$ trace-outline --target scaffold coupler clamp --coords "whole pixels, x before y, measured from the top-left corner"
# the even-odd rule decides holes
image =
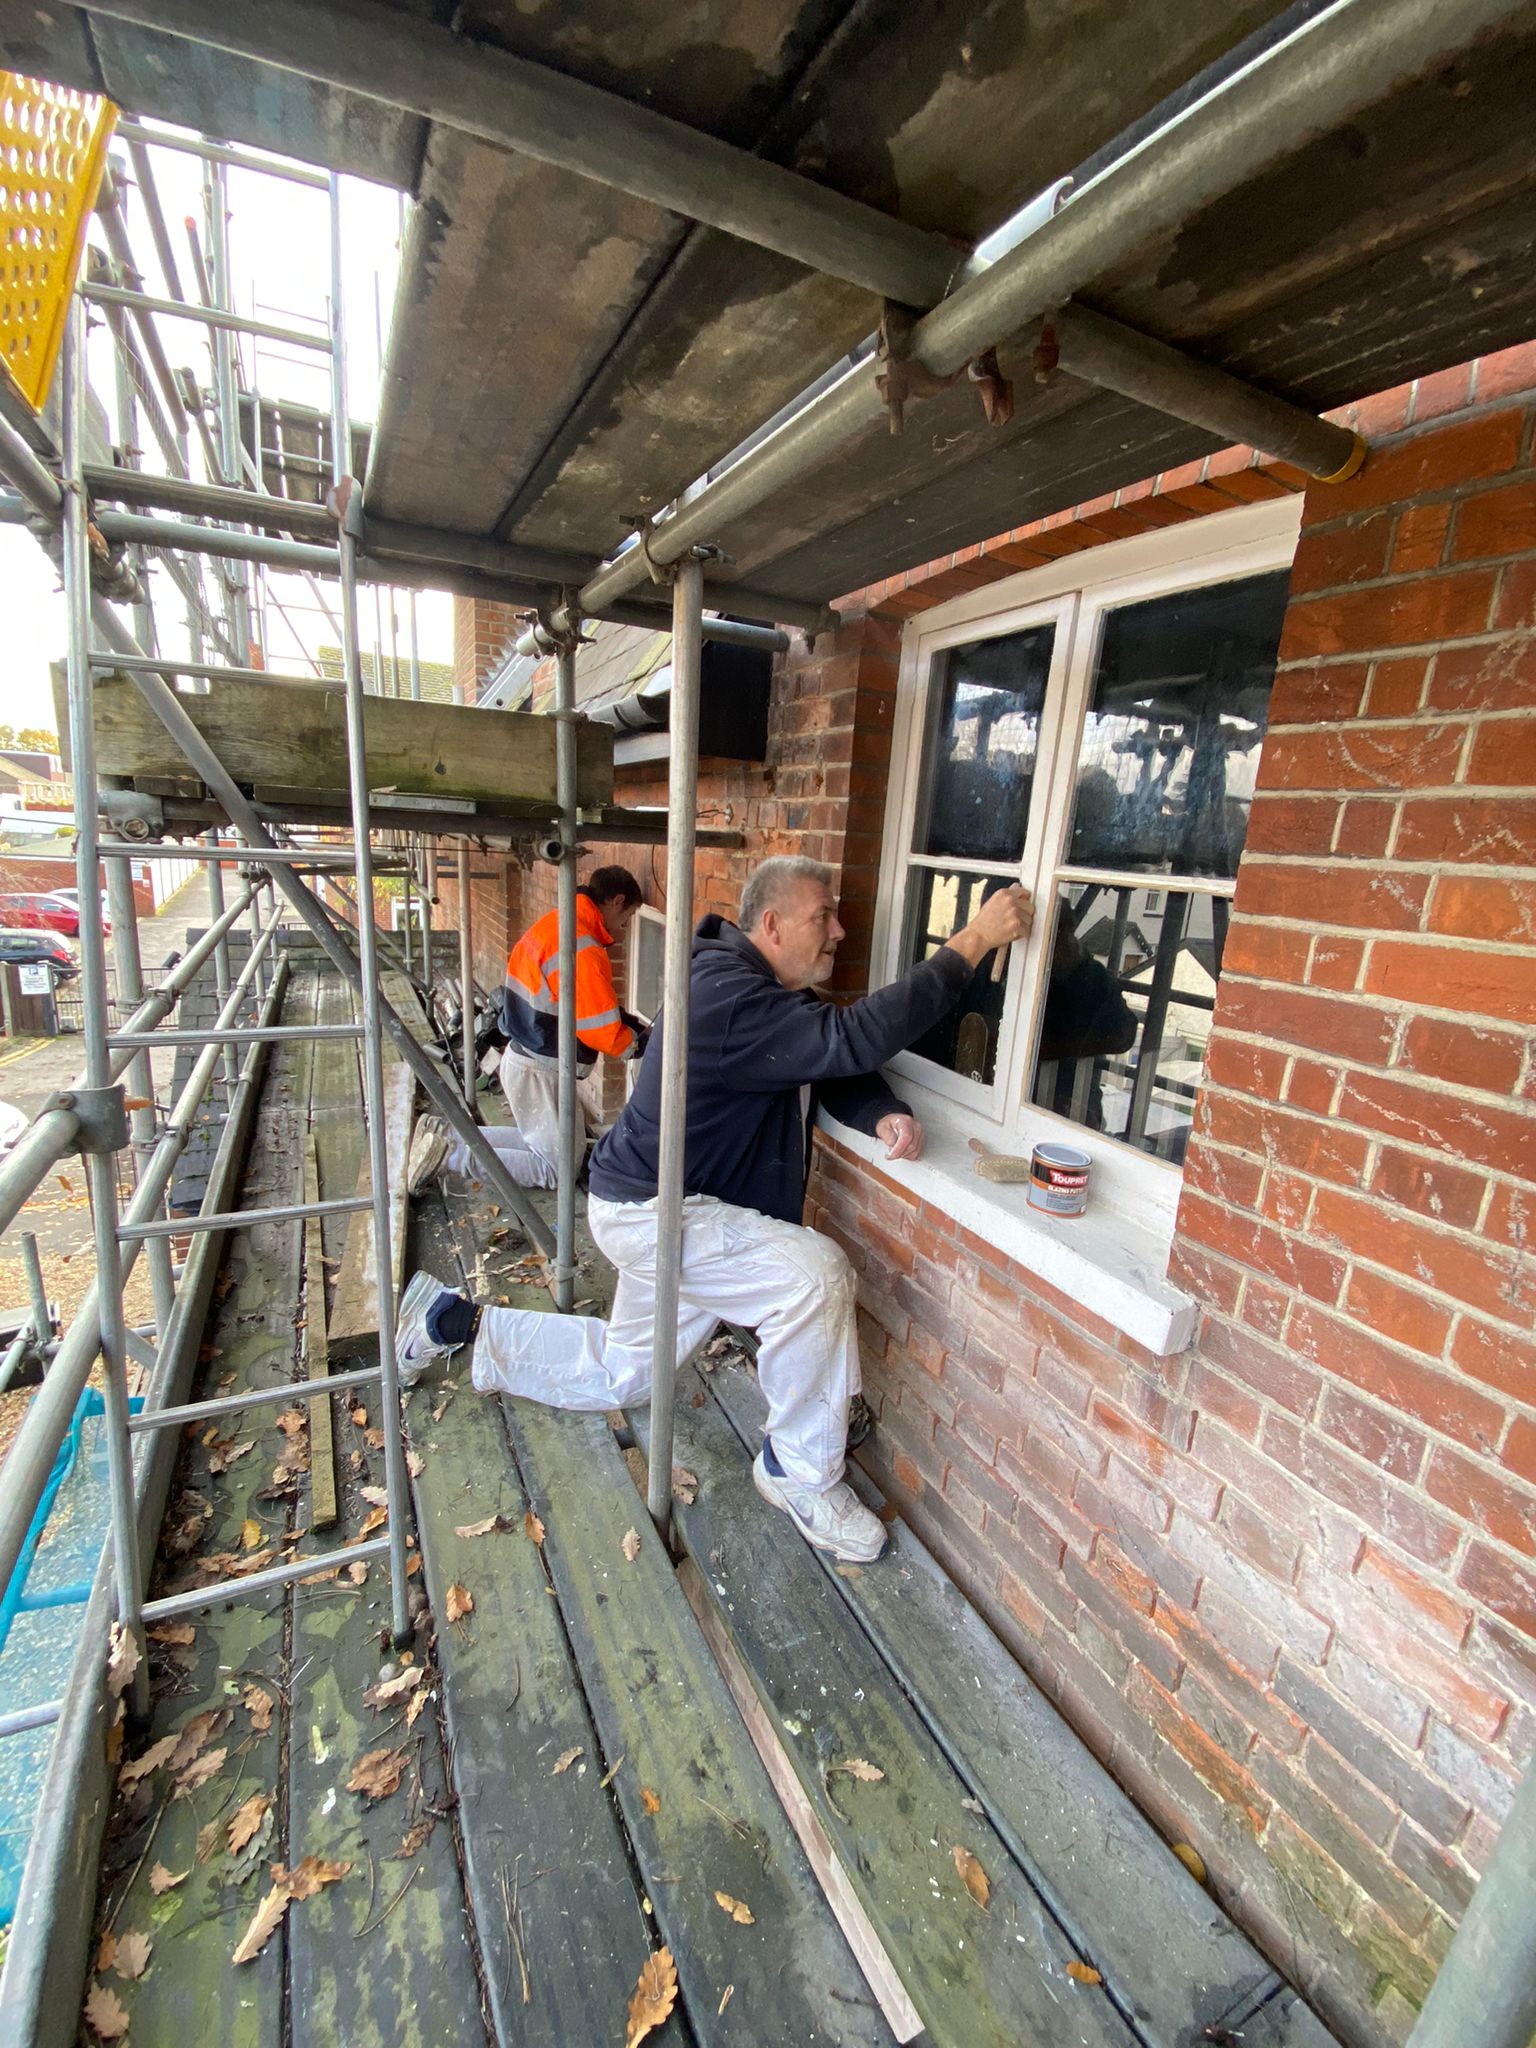
[[[64,1110],[77,1118],[76,1148],[83,1154],[111,1154],[125,1149],[129,1142],[129,1126],[126,1105],[126,1090],[120,1082],[97,1088],[78,1086],[58,1092],[46,1107]]]

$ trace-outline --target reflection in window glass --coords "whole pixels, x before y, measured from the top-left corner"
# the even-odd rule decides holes
[[[925,808],[920,812],[914,846],[916,852],[987,861],[1018,861],[1024,845],[1055,628],[1046,625],[948,650],[936,659],[934,722],[927,752],[928,772]]]
[[[1034,1104],[1168,1161],[1183,1162],[1213,1011],[1229,909],[1224,897],[1071,882],[1059,886],[1032,1091]]]
[[[911,1050],[968,1079],[990,1084],[995,1076],[998,1035],[1004,1007],[1007,981],[991,979],[995,952],[983,957],[958,1002]],[[908,967],[933,956],[955,932],[971,921],[990,893],[1008,884],[1003,878],[927,869],[912,869],[910,877],[911,892],[903,964]]]
[[[1228,878],[1235,877],[1254,789],[1289,581],[1285,570],[1123,606],[1106,614],[1080,751],[1068,860],[1071,865]]]

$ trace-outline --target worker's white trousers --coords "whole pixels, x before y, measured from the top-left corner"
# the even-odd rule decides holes
[[[542,1180],[520,1180],[519,1185],[557,1186],[559,1153],[558,1068],[554,1063],[537,1060],[509,1046],[501,1053],[500,1080],[513,1120],[529,1150],[546,1164],[550,1177]],[[577,1130],[578,1162],[590,1134],[579,1093],[577,1101]]]
[[[815,1231],[701,1195],[684,1202],[677,1355],[680,1367],[703,1345],[723,1318],[759,1333],[758,1377],[768,1404],[768,1430],[781,1468],[796,1482],[820,1492],[835,1484],[843,1474],[849,1402],[859,1387],[854,1274],[841,1248]],[[473,1354],[473,1381],[478,1390],[518,1394],[556,1408],[597,1412],[649,1401],[653,1374],[657,1203],[610,1203],[593,1197],[587,1208],[592,1237],[620,1275],[610,1320],[486,1307]]]
[[[484,1126],[479,1135],[493,1149],[510,1179],[519,1187],[554,1188],[559,1180],[557,1167],[529,1145],[519,1130],[511,1126]],[[478,1179],[478,1170],[465,1141],[454,1136],[444,1162],[444,1172]]]

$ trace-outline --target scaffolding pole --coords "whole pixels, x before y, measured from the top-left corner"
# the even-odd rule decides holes
[[[461,842],[457,855],[458,923],[460,969],[460,1024],[462,1084],[465,1100],[473,1116],[477,1079],[475,1049],[475,1023],[470,894],[470,857],[467,843]]]
[[[553,1295],[558,1312],[571,1313],[575,1288],[575,1221],[579,1108],[576,974],[577,946],[577,732],[575,702],[576,638],[566,637],[557,651],[555,693],[557,802],[559,806],[560,863],[557,873],[558,995],[557,1022],[558,1091],[557,1243]]]
[[[356,861],[358,955],[362,986],[364,1108],[367,1120],[373,1218],[373,1235],[389,1542],[392,1635],[397,1647],[408,1643],[412,1634],[407,1599],[406,1519],[409,1498],[402,1440],[394,1323],[395,1300],[390,1219],[390,1190],[385,1124],[382,1038],[379,1010],[379,967],[375,915],[363,690],[357,618],[357,546],[351,522],[345,515],[339,523],[343,675],[346,698],[349,779]],[[328,181],[331,276],[331,368],[333,453],[338,500],[346,483],[349,449],[343,296],[340,179],[333,173]]]
[[[86,1062],[85,1094],[93,1108],[89,1123],[82,1119],[86,1177],[91,1203],[99,1318],[118,1624],[136,1640],[139,1660],[130,1703],[135,1714],[148,1708],[147,1662],[143,1660],[140,1565],[128,1423],[127,1348],[118,1237],[116,1150],[126,1132],[122,1091],[112,1080],[109,1054],[105,948],[101,917],[95,749],[89,643],[90,564],[87,503],[81,474],[85,426],[85,307],[77,296],[69,306],[64,342],[62,400],[63,576],[67,621],[67,691],[72,774],[76,793],[76,861]]]
[[[678,563],[674,580],[667,862],[667,889],[662,1002],[662,1061],[655,1284],[655,1332],[647,1506],[664,1537],[670,1523],[672,1454],[683,1221],[694,855],[695,850],[703,579],[700,551],[692,551]]]

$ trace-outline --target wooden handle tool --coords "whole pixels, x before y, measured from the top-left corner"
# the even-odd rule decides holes
[[[1027,1183],[1031,1176],[1031,1161],[1026,1157],[996,1153],[979,1139],[974,1137],[969,1140],[969,1147],[976,1156],[975,1172],[978,1176],[996,1183]]]

